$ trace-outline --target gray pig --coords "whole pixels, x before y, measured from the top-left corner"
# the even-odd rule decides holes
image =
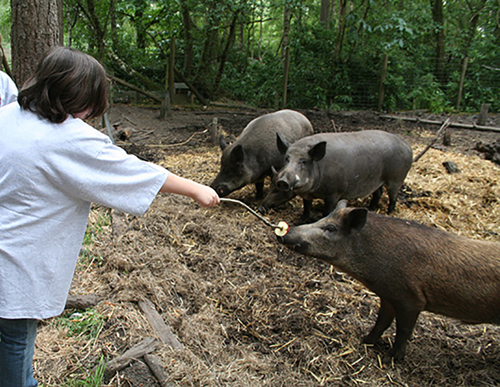
[[[282,110],[264,115],[253,120],[247,125],[233,144],[227,145],[224,139],[220,138],[220,146],[223,152],[221,160],[221,167],[219,173],[211,184],[211,186],[219,196],[223,197],[249,184],[254,183],[257,191],[257,198],[263,198],[263,187],[265,176],[271,176],[273,166],[278,169],[284,165],[284,157],[275,146],[277,133],[288,142],[293,142],[305,136],[313,134],[313,128],[308,119],[301,113],[291,110]]]
[[[301,139],[290,145],[285,139],[277,134],[277,146],[280,152],[285,155],[285,165],[275,178],[276,184],[262,203],[261,208],[269,208],[284,201],[279,191],[285,193],[292,191],[304,199],[304,209],[303,220],[308,220],[310,216],[312,199],[319,198],[324,200],[323,217],[332,211],[339,200],[360,198],[373,194],[369,209],[376,209],[382,193],[382,189],[385,185],[390,199],[388,213],[392,212],[395,208],[398,193],[412,164],[412,151],[410,146],[397,135],[377,130],[364,131],[344,133],[329,133],[317,134]]]
[[[278,240],[303,254],[313,256],[329,263],[358,280],[380,297],[380,308],[375,326],[364,339],[365,343],[374,344],[396,317],[396,341],[383,360],[387,365],[393,357],[396,361],[403,359],[407,342],[411,335],[420,312],[425,310],[461,320],[466,323],[485,323],[500,324],[500,243],[473,240],[409,221],[372,213],[363,208],[342,208],[343,200],[333,213],[315,223],[291,228],[287,234]]]

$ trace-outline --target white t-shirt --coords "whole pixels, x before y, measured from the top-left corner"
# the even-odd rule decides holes
[[[18,91],[17,87],[13,80],[4,72],[0,71],[0,107],[4,106],[12,102],[17,101]]]
[[[108,137],[102,134],[81,120],[70,117],[61,124],[54,124],[31,112],[22,110],[17,103],[0,108],[0,318],[31,318],[42,319],[59,315],[63,311],[86,228],[91,202],[140,216],[146,211],[164,183],[169,172],[160,166],[143,161],[112,144]]]

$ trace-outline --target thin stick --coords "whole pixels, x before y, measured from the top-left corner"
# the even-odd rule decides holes
[[[224,201],[229,202],[236,203],[243,206],[254,215],[264,222],[267,225],[274,228],[282,228],[278,225],[273,224],[259,214],[244,203],[240,201],[235,199],[225,198],[220,198],[220,201]]]
[[[449,126],[450,126],[450,118],[447,118],[446,120],[438,131],[434,138],[432,140],[422,152],[417,156],[413,159],[413,163],[417,162],[430,148],[437,140],[440,134]]]

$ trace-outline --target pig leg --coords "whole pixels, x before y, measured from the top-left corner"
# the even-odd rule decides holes
[[[381,299],[380,302],[381,302],[380,306],[377,320],[374,326],[369,334],[362,339],[365,344],[375,344],[383,333],[391,324],[396,314],[394,309],[388,301]]]
[[[390,183],[387,185],[387,189],[389,198],[389,204],[387,213],[389,214],[393,212],[395,209],[398,194],[402,185],[403,184],[395,183]]]
[[[396,338],[392,349],[384,357],[382,361],[385,364],[389,364],[393,357],[395,361],[399,361],[403,360],[408,340],[411,336],[415,325],[419,315],[420,311],[410,307],[404,307],[396,309]]]
[[[259,200],[263,198],[263,193],[264,181],[260,181],[255,183],[256,191],[256,199],[260,199]]]
[[[303,213],[300,219],[299,220],[300,223],[307,223],[311,221],[312,205],[312,200],[307,199],[303,199]]]
[[[372,193],[372,199],[369,206],[369,210],[372,211],[376,210],[378,207],[379,202],[382,195],[383,187],[382,185],[381,187],[380,187]]]
[[[334,210],[338,200],[335,198],[333,198],[333,200],[330,198],[326,199],[324,201],[323,217],[325,217],[327,216]]]

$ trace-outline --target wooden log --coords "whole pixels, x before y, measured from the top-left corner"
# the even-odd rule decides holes
[[[460,170],[454,162],[450,161],[446,161],[442,163],[442,164],[450,174],[456,173],[460,173]]]
[[[441,121],[436,121],[411,117],[406,117],[390,115],[380,115],[379,118],[390,119],[401,120],[414,122],[428,124],[442,125],[445,122]],[[491,131],[500,132],[500,128],[496,127],[484,126],[473,124],[451,123],[450,122],[450,126],[453,127],[467,129],[485,131]]]
[[[146,354],[153,352],[156,348],[158,344],[157,340],[151,337],[145,339],[141,342],[128,350],[120,356],[116,358],[111,360],[107,365],[105,373],[105,377],[108,378],[112,377],[116,372],[128,366],[133,361],[142,357]]]
[[[68,295],[65,307],[67,309],[75,309],[84,310],[96,306],[100,300],[100,297],[94,294],[89,294],[85,295]]]
[[[164,321],[160,314],[156,310],[153,303],[149,299],[145,299],[138,302],[139,307],[143,312],[146,316],[151,325],[158,336],[161,342],[170,346],[175,349],[182,349],[185,347],[183,345],[172,332],[170,328]]]
[[[188,81],[188,80],[180,70],[175,66],[174,67],[174,71],[177,76],[188,86],[190,90],[198,99],[203,105],[207,105],[207,106],[211,103],[203,97],[200,92],[196,89],[192,83]]]
[[[174,387],[173,383],[167,381],[168,378],[161,365],[160,359],[156,356],[152,354],[144,354],[144,360],[146,364],[149,368],[160,384],[161,387]]]
[[[152,93],[142,89],[128,82],[110,74],[108,74],[108,77],[116,82],[133,90],[150,98],[157,102],[162,103],[162,98],[159,97]]]

